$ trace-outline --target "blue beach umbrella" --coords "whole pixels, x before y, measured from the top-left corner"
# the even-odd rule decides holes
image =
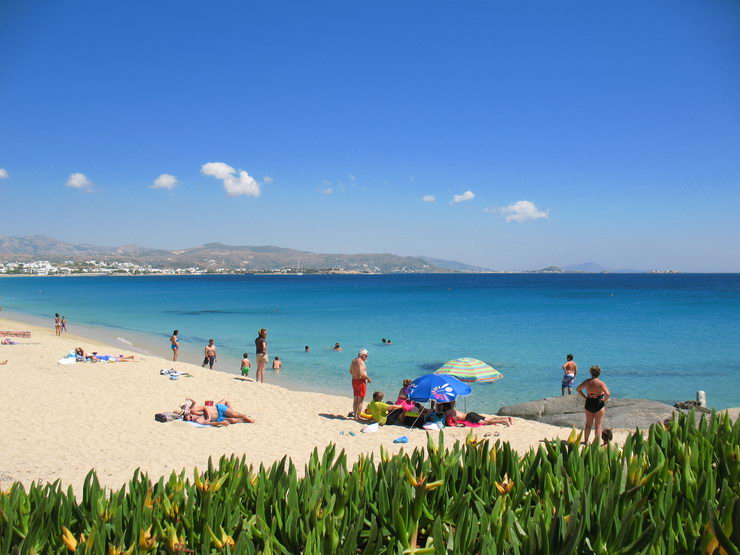
[[[418,378],[412,382],[410,391],[408,397],[413,401],[424,401],[432,400],[439,403],[443,403],[453,401],[459,396],[467,396],[473,391],[469,385],[450,375],[440,374],[428,374]]]

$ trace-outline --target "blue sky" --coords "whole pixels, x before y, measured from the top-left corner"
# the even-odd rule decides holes
[[[0,5],[0,192],[4,207],[0,235],[46,234],[66,241],[181,248],[214,241],[250,245],[269,244],[323,252],[386,252],[454,259],[498,269],[528,269],[593,261],[611,268],[673,268],[684,271],[740,271],[740,4],[727,0],[707,2],[304,2],[77,2],[1,0]],[[162,174],[176,178],[173,188],[151,187]],[[172,187],[172,177],[158,182]]]

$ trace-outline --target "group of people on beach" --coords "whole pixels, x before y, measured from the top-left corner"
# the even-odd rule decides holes
[[[461,412],[456,409],[454,401],[446,403],[432,403],[428,408],[410,399],[412,384],[411,379],[405,379],[394,404],[384,403],[385,394],[381,391],[374,392],[372,400],[363,411],[363,405],[367,392],[367,384],[373,382],[367,372],[366,360],[369,354],[368,350],[363,348],[351,362],[349,372],[352,379],[353,399],[353,407],[348,416],[360,422],[373,421],[381,425],[396,424],[414,427],[423,427],[428,424],[432,424],[439,428],[445,426],[462,426],[475,427],[483,425],[503,424],[509,427],[513,422],[511,417],[484,416],[474,412]]]
[[[55,335],[57,336],[61,336],[62,332],[67,332],[67,321],[65,316],[60,317],[60,313],[55,313],[54,319]]]
[[[582,382],[575,388],[577,393],[585,399],[585,433],[584,442],[587,443],[590,435],[591,429],[595,428],[594,442],[598,442],[602,437],[603,422],[605,414],[605,403],[610,399],[610,393],[607,386],[600,378],[601,370],[600,366],[594,365],[589,370],[591,377]],[[571,396],[578,369],[573,354],[566,354],[566,361],[562,367],[564,373],[561,385],[561,395],[565,396],[566,389]]]

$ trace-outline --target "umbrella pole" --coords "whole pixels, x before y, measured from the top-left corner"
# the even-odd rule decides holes
[[[422,413],[424,411],[421,411],[417,417],[415,419],[411,426],[411,428],[413,428],[420,417],[421,419]],[[431,399],[426,402],[430,403]],[[425,408],[429,408],[427,407],[422,407]]]

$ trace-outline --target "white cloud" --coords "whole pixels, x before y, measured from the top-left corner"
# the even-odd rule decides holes
[[[473,192],[469,190],[459,195],[455,195],[454,194],[452,203],[460,203],[460,202],[472,200],[475,196]]]
[[[252,196],[256,197],[260,196],[261,192],[260,184],[244,170],[237,171],[232,167],[222,162],[210,162],[202,165],[201,169],[201,173],[208,176],[214,177],[223,181],[224,188],[228,195],[233,197],[240,196]]]
[[[432,195],[425,195],[422,197],[422,201],[425,202],[434,202],[436,201],[436,197]]]
[[[90,191],[92,187],[92,182],[88,179],[86,175],[82,173],[72,173],[65,184],[68,187]]]
[[[9,174],[7,170],[3,168],[0,168],[0,179],[5,179],[9,178]]]
[[[332,194],[334,191],[332,187],[327,187],[321,191],[323,194],[328,195]]]
[[[153,183],[150,187],[157,189],[166,189],[170,190],[174,188],[178,183],[178,181],[174,175],[168,174],[161,174]]]
[[[271,184],[269,183],[273,182],[273,177],[269,176],[264,176],[263,178],[263,182],[266,184]]]
[[[549,211],[540,211],[533,202],[525,200],[519,200],[507,206],[498,208],[487,208],[483,211],[490,213],[501,213],[505,215],[506,222],[516,222],[521,223],[530,220],[540,219],[549,217]]]

